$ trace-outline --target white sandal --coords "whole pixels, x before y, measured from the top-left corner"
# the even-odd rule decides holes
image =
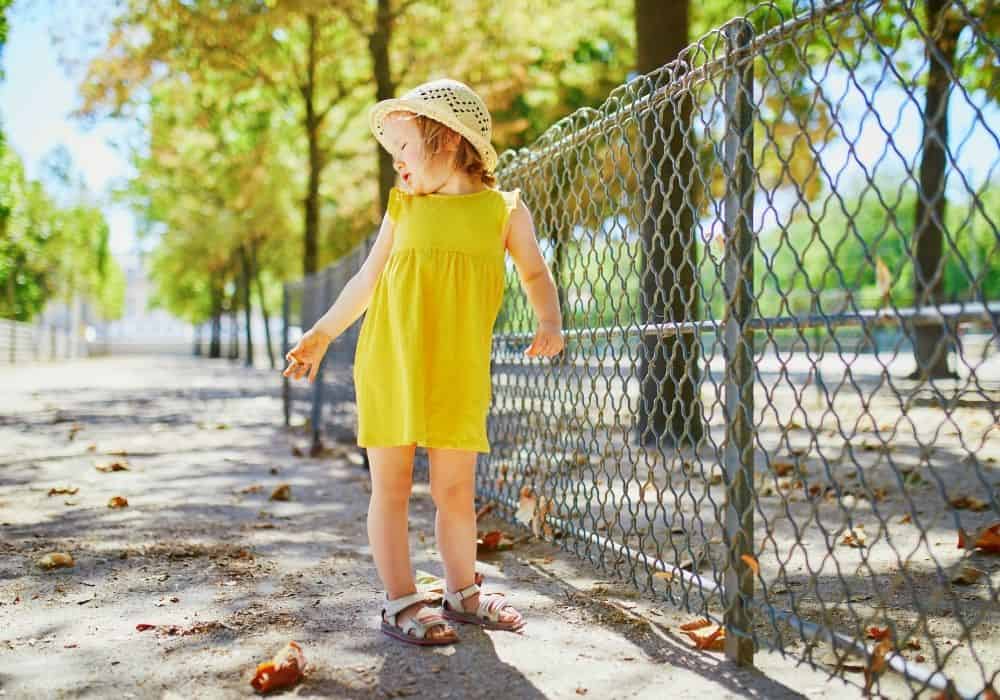
[[[459,641],[458,636],[442,615],[428,606],[423,607],[400,625],[396,623],[400,611],[418,602],[428,602],[428,594],[421,590],[411,594],[390,600],[385,592],[385,602],[382,608],[381,631],[387,635],[408,643],[419,645],[448,645]],[[442,626],[452,631],[451,635],[435,638],[427,636],[428,629],[437,626]]]
[[[443,603],[443,616],[448,619],[466,623],[477,624],[489,629],[494,629],[516,631],[525,625],[525,621],[511,605],[503,594],[496,593],[480,594],[477,612],[465,612],[463,602],[465,598],[471,597],[480,592],[480,587],[474,583],[461,590],[453,592],[445,591]],[[500,612],[507,609],[518,614],[518,618],[511,621],[500,621]]]

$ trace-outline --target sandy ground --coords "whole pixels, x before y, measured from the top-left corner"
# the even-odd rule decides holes
[[[846,684],[775,653],[757,652],[758,670],[735,668],[718,653],[696,651],[678,628],[693,617],[638,594],[631,585],[610,579],[552,543],[532,540],[482,558],[476,567],[486,575],[485,590],[506,591],[529,621],[522,635],[460,626],[462,641],[448,647],[419,648],[382,636],[377,627],[381,587],[370,555],[365,526],[370,481],[351,445],[335,445],[323,458],[294,457],[293,447],[307,445],[303,432],[281,426],[280,382],[276,370],[243,368],[226,361],[176,357],[127,357],[0,367],[0,696],[14,698],[231,698],[251,696],[253,670],[291,639],[301,643],[308,663],[304,680],[287,694],[330,698],[415,697],[605,698],[858,697],[859,673]],[[410,510],[413,566],[441,575],[433,538],[433,505],[425,482],[417,480]],[[34,562],[50,551],[70,553],[74,567],[43,571]],[[290,484],[291,501],[273,501],[268,497],[279,484]],[[525,534],[488,516],[480,526]],[[103,473],[94,467],[118,460],[128,469]],[[125,496],[128,507],[108,508],[113,496]],[[52,488],[77,488],[76,493],[49,495]],[[165,626],[138,632],[140,623]]]
[[[989,683],[1000,686],[1000,557],[957,548],[958,527],[972,533],[998,520],[1000,496],[1000,353],[982,357],[970,350],[962,359],[962,380],[938,382],[946,401],[933,400],[927,385],[903,379],[914,363],[903,353],[863,354],[847,346],[818,360],[800,351],[755,355],[753,550],[761,574],[755,578],[755,599],[862,641],[873,627],[890,628],[904,657],[928,670],[941,669],[965,692],[977,692]],[[600,365],[581,352],[561,367],[512,360],[494,365],[493,457],[486,474],[497,482],[490,495],[513,503],[525,486],[554,500],[553,512],[589,532],[629,546],[670,566],[679,564],[710,581],[723,583],[726,553],[722,546],[726,488],[722,472],[725,462],[724,365],[721,357],[713,357],[701,392],[709,436],[700,450],[638,447],[633,430],[641,398],[629,356]],[[675,577],[669,584],[641,561],[589,548],[588,556],[604,560],[608,573],[634,580],[645,593],[722,616],[721,601]],[[785,648],[835,669],[826,644],[815,647],[794,630],[757,613],[752,634],[760,645]],[[918,682],[903,688],[888,678],[880,690],[905,697],[920,689]],[[952,582],[956,571],[972,565],[980,576],[963,586]],[[958,509],[951,502],[969,496],[980,500],[979,506]],[[860,546],[847,546],[843,540],[852,531],[862,533]],[[821,367],[825,387],[818,391],[813,363]]]

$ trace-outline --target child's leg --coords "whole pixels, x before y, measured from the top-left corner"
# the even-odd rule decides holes
[[[408,509],[412,486],[412,470],[415,445],[394,447],[367,447],[371,470],[372,490],[367,519],[369,541],[378,573],[390,599],[395,599],[417,591],[411,566],[408,533]],[[401,624],[408,618],[413,616],[424,604],[416,603],[400,611],[396,624]],[[451,633],[439,626],[427,630],[430,637],[447,636]]]
[[[430,489],[436,506],[435,537],[444,564],[446,584],[449,591],[458,591],[474,583],[477,532],[474,500],[476,451],[439,448],[427,448],[430,465]],[[462,601],[466,611],[476,611],[480,595],[477,594]],[[518,615],[502,609],[500,616],[501,621],[513,621]]]

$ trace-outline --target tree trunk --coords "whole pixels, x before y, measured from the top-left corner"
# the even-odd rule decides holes
[[[228,308],[230,319],[230,345],[228,359],[236,361],[239,357],[239,341],[238,316],[240,289],[240,275],[234,275],[234,286],[233,291],[228,300]]]
[[[251,264],[251,268],[252,276],[256,283],[260,307],[264,325],[265,339],[270,366],[272,370],[276,369],[276,359],[274,354],[269,321],[269,315],[266,306],[264,291],[261,280],[257,256],[257,245],[254,241],[250,246]]]
[[[209,358],[221,358],[221,334],[222,292],[221,287],[218,283],[218,274],[214,272],[212,276],[211,293],[211,331],[209,351]]]
[[[369,47],[373,65],[376,91],[376,102],[395,96],[396,86],[392,79],[389,50],[392,29],[390,0],[378,0],[375,19],[375,30],[369,38]],[[380,206],[380,212],[384,212],[388,205],[389,191],[395,183],[396,173],[391,156],[378,142],[374,141],[377,156]]]
[[[245,333],[246,349],[245,362],[245,367],[253,367],[252,316],[251,293],[251,282],[252,278],[250,269],[250,265],[246,248],[246,244],[241,244],[239,248],[239,253],[241,265],[241,275],[243,295],[245,326],[246,326]]]
[[[318,265],[318,235],[320,218],[319,201],[319,192],[320,178],[323,165],[319,145],[320,121],[317,114],[315,101],[316,95],[315,75],[316,71],[316,48],[317,20],[314,15],[308,15],[307,20],[309,29],[307,75],[306,84],[301,88],[305,104],[305,124],[308,146],[308,177],[307,190],[304,202],[304,275],[308,276],[316,272]]]
[[[643,162],[639,189],[641,218],[640,234],[644,243],[640,309],[642,323],[678,323],[700,319],[696,284],[695,185],[695,160],[691,124],[693,107],[689,93],[673,97],[640,118]],[[696,445],[704,434],[700,397],[700,343],[698,333],[687,332],[664,337],[644,336],[639,375],[642,397],[636,428],[641,444]],[[635,0],[638,71],[648,73],[677,57],[688,44],[688,0],[666,3],[655,0]],[[666,83],[662,77],[657,88]]]
[[[914,287],[916,306],[936,306],[944,301],[943,280],[946,253],[943,249],[946,206],[948,123],[948,108],[951,79],[949,75],[954,69],[958,35],[964,26],[962,21],[947,11],[951,0],[925,0],[928,38],[925,50],[929,63],[924,112],[923,143],[913,241],[915,266]],[[943,324],[914,326],[914,339],[916,367],[910,379],[957,378],[957,374],[948,368],[948,336]]]

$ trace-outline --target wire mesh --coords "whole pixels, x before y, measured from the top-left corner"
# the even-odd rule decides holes
[[[832,673],[859,668],[869,690],[972,697],[996,688],[1000,661],[999,473],[1000,450],[1000,191],[997,187],[1000,10],[984,0],[765,4],[707,34],[670,63],[618,86],[598,108],[581,108],[555,124],[531,146],[503,153],[496,172],[503,188],[520,187],[557,285],[568,344],[557,359],[528,358],[521,353],[533,337],[535,317],[510,263],[505,297],[495,329],[492,358],[491,454],[480,461],[476,492],[502,515],[659,598],[724,625],[727,656],[745,664],[762,645],[795,654]],[[314,292],[291,284],[291,307],[300,309]],[[337,264],[356,271],[359,259]]]
[[[997,130],[994,71],[996,11],[984,3],[837,3],[806,7],[792,17],[768,3],[704,36],[670,64],[618,87],[598,109],[581,109],[559,122],[528,148],[505,152],[497,169],[505,186],[522,188],[560,290],[568,347],[558,362],[523,358],[517,351],[532,335],[534,317],[512,273],[495,341],[491,460],[480,481],[484,496],[505,505],[510,520],[526,497],[541,501],[535,528],[604,569],[693,612],[725,623],[728,656],[746,663],[760,644],[797,652],[820,666],[864,666],[908,671],[910,691],[935,688],[970,695],[997,681],[1000,646],[990,638],[998,617],[996,567],[983,550],[958,549],[958,531],[977,532],[997,519],[998,280]],[[894,651],[874,650],[884,636]]]
[[[331,342],[317,372],[314,382],[294,382],[282,376],[285,424],[305,427],[311,439],[310,452],[315,455],[325,450],[324,436],[335,442],[350,443],[357,441],[356,398],[352,372],[355,352],[360,323],[355,323]],[[327,310],[353,275],[359,270],[367,253],[366,241],[362,241],[339,260],[316,273],[283,285],[283,310],[282,359],[297,341]]]

